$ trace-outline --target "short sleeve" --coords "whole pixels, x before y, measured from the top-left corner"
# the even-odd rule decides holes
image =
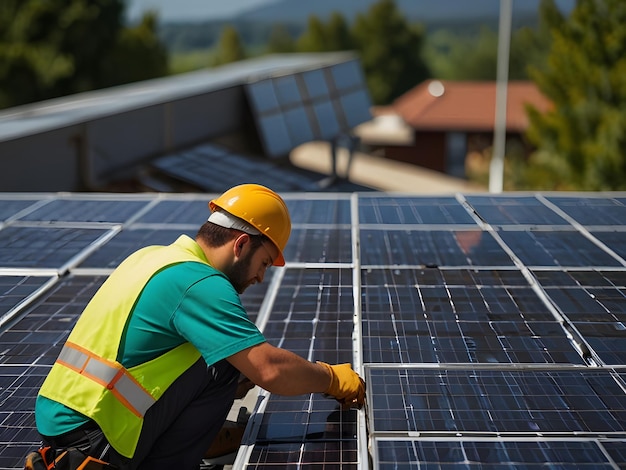
[[[172,317],[173,324],[180,335],[196,347],[209,365],[217,362],[249,347],[265,342],[265,338],[253,322],[249,319],[237,293],[230,282],[221,275],[210,275],[196,282],[187,289]]]

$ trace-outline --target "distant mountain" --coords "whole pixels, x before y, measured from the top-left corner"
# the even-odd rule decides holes
[[[306,2],[299,0],[277,0],[270,3],[246,10],[233,18],[237,20],[267,22],[297,22],[306,21],[310,15],[315,15],[324,20],[335,11],[340,13],[349,21],[354,20],[359,13],[365,13],[377,0],[317,0]],[[483,19],[492,19],[498,17],[499,13],[500,0],[396,0],[396,4],[409,21],[429,22],[440,22],[473,21]],[[517,0],[512,2],[513,6],[513,21],[518,16],[528,17],[537,15],[539,7],[540,0]],[[564,11],[570,11],[575,4],[575,0],[556,0],[557,5]]]
[[[218,18],[212,16],[208,18],[198,12],[193,21],[176,20],[166,14],[161,19],[159,35],[169,49],[173,51],[185,51],[203,49],[211,47],[217,42],[225,24],[234,24],[246,45],[266,44],[273,25],[277,23],[287,24],[292,37],[298,37],[306,28],[309,15],[315,15],[324,21],[335,11],[340,12],[349,23],[353,22],[359,14],[364,14],[377,0],[315,0],[307,2],[300,0],[232,0],[231,8],[239,7],[236,14]],[[395,0],[398,8],[405,16],[409,22],[423,24],[429,33],[442,28],[451,29],[463,34],[474,34],[485,26],[497,30],[500,0]],[[513,0],[513,30],[522,26],[533,26],[537,23],[540,0]],[[555,0],[563,12],[569,12],[575,4],[576,0]],[[176,0],[188,8],[197,0]],[[201,0],[208,6],[209,0]],[[149,0],[154,2],[166,0]]]

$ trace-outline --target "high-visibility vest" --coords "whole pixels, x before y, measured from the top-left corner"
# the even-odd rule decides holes
[[[168,246],[154,246],[141,249],[126,259],[110,276],[96,293],[81,315],[39,392],[43,396],[60,403],[94,420],[99,425],[111,446],[123,456],[131,458],[134,454],[141,430],[145,413],[177,378],[201,357],[195,346],[187,342],[148,362],[126,369],[116,360],[123,332],[129,316],[147,282],[158,272],[168,266],[182,262],[191,261],[208,264],[199,246],[187,236],[181,236],[176,242]]]

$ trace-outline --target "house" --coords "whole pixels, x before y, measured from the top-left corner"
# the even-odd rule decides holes
[[[398,98],[389,106],[374,108],[373,113],[375,117],[372,123],[362,127],[357,131],[365,144],[377,150],[387,158],[410,163],[460,177],[465,177],[468,156],[490,159],[494,130],[496,99],[496,82],[427,80]],[[515,144],[515,149],[527,156],[532,149],[523,136],[529,124],[526,109],[526,105],[531,105],[541,111],[547,111],[552,104],[531,81],[513,81],[508,83],[506,125],[508,152]]]

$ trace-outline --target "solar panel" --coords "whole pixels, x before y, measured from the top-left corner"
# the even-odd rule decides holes
[[[469,195],[466,199],[487,223],[494,225],[569,225],[567,221],[542,203],[534,197],[530,196],[515,196],[517,197],[503,196],[499,197],[493,196],[475,196]]]
[[[498,233],[504,241],[516,254],[525,266],[551,266],[574,267],[592,266],[605,267],[617,267],[623,265],[618,260],[580,233],[572,230],[550,231],[503,231]]]
[[[359,220],[362,225],[374,224],[378,226],[386,224],[412,225],[416,224],[441,225],[471,225],[475,227],[476,223],[462,205],[454,197],[397,197],[389,195],[383,197],[375,195],[365,195],[359,199]]]
[[[361,234],[361,259],[363,265],[408,265],[434,267],[443,266],[512,266],[513,262],[509,256],[489,233],[476,230],[443,231],[439,230],[394,230],[388,229],[378,230],[362,229]]]
[[[189,184],[198,189],[213,193],[221,193],[233,186],[253,182],[270,187],[275,190],[284,192],[295,191],[321,191],[320,183],[327,175],[289,165],[271,161],[263,157],[242,154],[213,144],[203,144],[183,152],[171,154],[158,158],[151,163],[152,168],[161,173],[178,181]],[[279,154],[290,145],[285,143],[289,138],[289,133],[304,133],[309,129],[302,125],[303,115],[291,115],[303,111],[299,108],[288,111],[288,120],[280,115],[273,115],[262,118],[260,126],[268,126],[269,145]],[[332,184],[333,189],[339,191],[347,190],[352,191],[369,190],[365,187],[346,181]]]
[[[450,469],[485,468],[516,468],[520,469],[565,468],[575,468],[614,469],[602,446],[596,442],[584,440],[561,440],[555,439],[536,441],[495,440],[491,439],[481,441],[463,440],[456,441],[382,440],[377,442],[378,468],[382,470],[391,469],[441,468]]]
[[[147,200],[134,200],[130,199],[126,200],[109,200],[101,198],[98,199],[61,198],[52,200],[46,204],[20,218],[19,220],[26,221],[32,221],[53,222],[57,221],[70,222],[97,222],[120,223],[125,222],[147,204]]]
[[[36,201],[29,199],[13,199],[6,197],[0,198],[0,222],[6,221],[7,219],[16,218],[22,212],[27,210],[35,205]]]
[[[0,468],[22,468],[25,455],[38,446],[40,438],[36,431],[33,411],[37,393],[78,315],[103,281],[104,277],[78,277],[70,276],[61,279],[20,319],[1,333],[0,340],[2,346],[0,378],[2,384],[0,388],[0,420],[2,431],[0,435],[0,442],[4,450],[0,452]]]
[[[41,275],[37,276],[31,275],[0,276],[0,326],[10,320],[13,311],[17,309],[23,304],[34,298],[48,284],[56,279],[56,276],[52,276],[48,275]]]
[[[370,419],[374,432],[399,432],[482,434],[489,433],[507,434],[578,433],[625,433],[626,423],[623,418],[626,407],[622,386],[609,371],[590,371],[553,370],[549,371],[479,370],[426,370],[399,368],[389,369],[377,369],[370,370],[369,381],[371,396]]]
[[[591,194],[591,197],[570,197],[546,196],[546,199],[554,204],[570,216],[579,223],[585,225],[614,225],[623,226],[626,222],[626,200],[618,198],[594,197]]]
[[[337,193],[284,191],[294,228],[285,252],[287,266],[271,270],[264,283],[247,289],[241,300],[271,343],[291,350],[305,358],[333,363],[351,362],[366,378],[368,387],[366,410],[340,410],[335,401],[316,394],[288,398],[263,392],[257,397],[244,444],[232,468],[512,468],[626,468],[626,271],[623,216],[626,199],[622,193],[423,196],[367,192]],[[207,203],[217,192],[205,194],[87,195],[76,194],[0,195],[0,436],[0,468],[21,468],[25,454],[38,444],[32,410],[37,390],[81,310],[103,280],[125,256],[143,245],[171,243],[181,232],[193,236],[208,215]],[[271,84],[277,103],[313,103],[300,77]],[[190,151],[188,159],[234,161],[240,156],[211,144]],[[329,93],[358,81],[347,67],[336,76],[332,67],[322,72]],[[311,88],[311,97],[324,90]]]
[[[333,141],[342,135],[348,134],[358,125],[373,118],[370,111],[371,105],[368,90],[357,59],[344,62],[325,67],[288,75],[265,78],[247,83],[246,91],[253,113],[265,154],[271,157],[284,157],[294,148],[306,142],[317,140]]]
[[[0,267],[23,268],[38,268],[61,269],[69,262],[108,232],[106,229],[49,227],[43,226],[30,227],[18,226],[10,226],[0,230]]]

